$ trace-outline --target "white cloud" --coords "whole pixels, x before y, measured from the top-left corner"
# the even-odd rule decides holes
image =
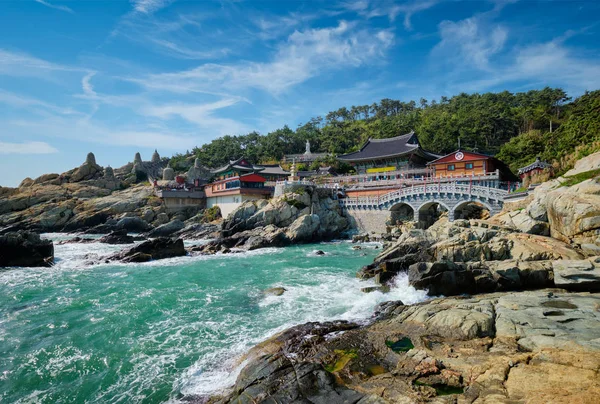
[[[44,0],[34,0],[34,1],[47,7],[74,14],[74,11],[70,8],[66,6],[60,5],[55,5],[48,2]]]
[[[31,141],[33,142],[16,143],[0,142],[0,154],[49,154],[56,153],[59,151],[57,149],[44,142],[39,142]]]
[[[189,122],[194,124],[198,127],[207,130],[214,136],[231,135],[241,134],[250,131],[249,127],[237,121],[230,119],[215,117],[214,112],[220,109],[235,105],[242,100],[238,98],[230,98],[220,100],[212,103],[200,104],[188,104],[180,103],[160,105],[151,105],[141,108],[140,113],[149,116],[165,119],[170,119],[174,117],[180,117]]]
[[[464,84],[467,90],[474,91],[517,82],[525,82],[539,86],[551,85],[564,87],[568,92],[580,94],[586,90],[592,90],[600,88],[600,60],[586,59],[578,56],[561,42],[556,40],[545,43],[536,44],[512,50],[515,56],[510,62],[496,66],[489,78],[471,81]]]
[[[132,78],[128,79],[151,89],[172,91],[178,93],[201,92],[221,92],[236,91],[252,88],[259,89],[277,95],[292,87],[326,71],[375,63],[384,57],[386,51],[393,43],[394,37],[390,31],[381,31],[355,30],[355,24],[342,21],[336,27],[312,29],[301,31],[296,31],[289,36],[287,41],[283,42],[270,62],[243,62],[231,65],[213,64],[204,64],[194,69],[171,73],[153,74],[143,78]]]
[[[151,14],[169,5],[173,0],[131,0],[135,11],[140,13],[147,14]]]
[[[447,59],[451,59],[467,68],[475,67],[482,70],[489,70],[489,64],[490,58],[499,53],[503,48],[507,38],[508,34],[507,30],[503,27],[498,25],[489,27],[477,16],[469,18],[456,22],[446,20],[439,23],[439,29],[441,38],[441,42],[434,48],[432,53],[436,59],[442,58]]]
[[[13,93],[0,89],[0,102],[13,107],[23,108],[32,107],[38,108],[63,115],[75,115],[80,113],[72,108],[64,108],[51,103],[48,103],[38,99]]]
[[[441,0],[418,0],[408,1],[401,4],[394,2],[375,1],[361,0],[362,1],[342,3],[342,7],[347,10],[355,12],[367,18],[386,17],[392,22],[396,19],[398,15],[403,14],[404,18],[403,24],[406,30],[412,30],[411,18],[416,13],[430,9],[441,2]]]
[[[91,72],[83,77],[82,80],[82,89],[84,94],[90,97],[94,97],[98,95],[96,93],[93,89],[91,82],[92,77],[97,73],[95,72]]]

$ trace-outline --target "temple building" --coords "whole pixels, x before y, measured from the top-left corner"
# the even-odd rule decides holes
[[[544,170],[552,168],[552,165],[546,162],[542,161],[538,156],[534,162],[526,166],[519,169],[518,172],[519,177],[524,181],[531,178],[533,176],[542,173]]]
[[[265,178],[269,182],[274,182],[286,180],[289,176],[291,172],[285,171],[278,163],[273,165],[262,165],[263,169],[261,172],[261,176]]]
[[[428,167],[432,170],[432,177],[439,180],[446,179],[457,179],[464,178],[466,182],[475,180],[482,183],[482,185],[493,186],[499,185],[500,182],[516,182],[518,179],[503,162],[492,156],[475,152],[460,150],[453,152],[428,163]]]
[[[413,172],[418,176],[425,173],[427,163],[440,157],[426,151],[422,148],[414,131],[404,135],[383,139],[369,139],[358,151],[339,156],[338,159],[351,165],[355,168],[358,174],[372,174],[374,180],[387,180],[400,178],[403,174],[398,171],[415,170],[423,170],[423,172]]]
[[[250,200],[266,199],[270,197],[272,193],[272,189],[264,186],[267,179],[257,173],[264,171],[264,167],[254,165],[250,163],[242,157],[234,161],[230,161],[227,165],[211,171],[215,178],[214,182],[205,186],[207,208],[212,207],[216,205],[220,207],[222,216],[226,217],[244,202]]]

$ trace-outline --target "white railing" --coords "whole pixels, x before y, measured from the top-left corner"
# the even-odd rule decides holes
[[[315,183],[311,181],[305,180],[301,180],[293,181],[285,180],[283,181],[278,181],[277,180],[276,185],[300,185],[315,186]]]
[[[407,187],[379,196],[349,197],[339,201],[345,206],[379,206],[403,197],[430,194],[456,194],[474,196],[499,201],[503,201],[508,193],[508,191],[499,188],[487,187],[465,184],[458,184],[455,182],[448,183],[428,184]]]
[[[322,180],[329,182],[333,182],[347,184],[352,184],[359,187],[367,187],[387,185],[397,185],[404,184],[423,183],[433,181],[449,182],[462,181],[480,181],[495,180],[499,179],[499,170],[483,174],[461,175],[460,174],[437,177],[433,176],[433,172],[428,169],[406,169],[395,171],[354,175],[326,177]],[[375,178],[379,176],[400,176],[400,178],[381,180]],[[413,178],[409,176],[421,173],[421,178]]]

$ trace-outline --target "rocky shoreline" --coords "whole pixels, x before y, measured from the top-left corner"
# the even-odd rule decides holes
[[[569,174],[541,185],[525,200],[505,206],[504,212],[487,220],[439,220],[426,230],[407,228],[386,236],[383,251],[356,275],[363,279],[373,278],[385,290],[399,273],[407,273],[410,285],[425,290],[434,299],[408,307],[399,301],[381,304],[367,325],[347,322],[310,323],[293,327],[256,346],[245,356],[246,364],[231,390],[218,397],[184,397],[185,401],[206,403],[250,403],[261,402],[312,403],[408,403],[421,402],[454,403],[570,402],[595,403],[600,390],[600,178],[574,182]],[[87,233],[107,233],[100,242],[131,245],[120,252],[93,262],[142,262],[191,254],[212,254],[325,240],[348,233],[351,223],[328,193],[310,187],[267,201],[248,201],[221,223],[204,223],[201,212],[183,212],[167,215],[148,187],[141,185],[88,198],[74,195],[107,173],[79,168],[66,179],[52,176],[31,181],[17,191],[2,191],[0,243],[1,255],[11,258],[0,266],[51,266],[54,245],[25,230],[82,231],[76,242],[97,242],[84,238]],[[592,155],[577,164],[573,175],[600,168],[600,155]],[[182,238],[214,238],[208,244],[185,249]],[[143,242],[136,244],[130,232],[142,233]],[[66,192],[58,199],[48,198],[55,193]],[[354,241],[368,241],[363,235]]]
[[[569,185],[568,172],[566,177],[543,184],[525,201],[488,220],[459,220],[452,222],[442,219],[426,230],[406,229],[396,241],[387,243],[375,261],[358,272],[360,278],[373,278],[382,285],[388,284],[400,273],[407,273],[410,284],[419,289],[427,289],[430,296],[448,295],[408,307],[398,301],[381,304],[367,325],[344,322],[310,323],[291,328],[254,347],[245,358],[247,362],[230,391],[216,397],[187,397],[187,401],[206,403],[255,403],[259,402],[314,403],[456,403],[548,403],[595,403],[600,392],[600,203],[600,181],[596,178]],[[575,170],[599,168],[600,155],[593,155],[576,165]]]

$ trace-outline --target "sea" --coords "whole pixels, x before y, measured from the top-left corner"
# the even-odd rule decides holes
[[[47,268],[0,269],[0,403],[178,403],[186,396],[219,394],[234,384],[243,364],[240,359],[254,345],[291,326],[311,321],[346,320],[365,321],[372,316],[374,307],[383,301],[400,300],[407,304],[426,300],[425,292],[409,287],[406,275],[398,275],[389,293],[360,291],[374,283],[356,278],[357,270],[371,262],[380,249],[378,243],[364,244],[356,250],[348,240],[265,249],[224,255],[179,257],[140,264],[90,264],[91,260],[117,251],[124,247],[97,243],[55,245],[56,266]],[[54,233],[42,236],[57,241],[69,239],[72,235]],[[287,290],[280,296],[268,294],[264,290],[281,286]],[[187,245],[202,244],[207,240],[186,241]],[[315,254],[321,249],[325,255]]]

